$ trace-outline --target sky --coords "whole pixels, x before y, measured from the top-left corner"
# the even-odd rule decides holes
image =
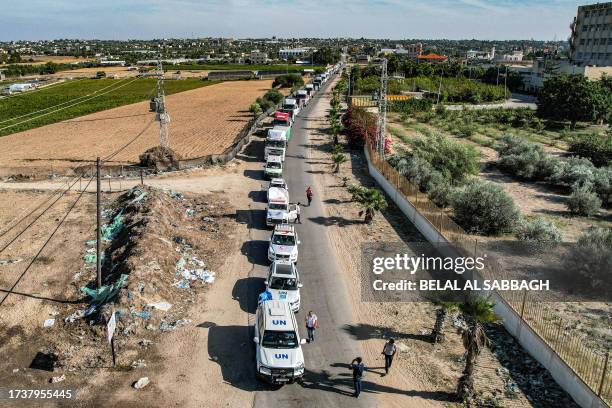
[[[251,37],[355,37],[401,39],[409,38],[430,39],[462,39],[505,40],[513,39],[562,40],[569,36],[569,25],[576,13],[577,5],[596,1],[546,0],[310,0],[306,1],[288,0],[25,0],[17,1],[5,0],[0,8],[0,41],[68,38],[121,40],[127,39],[222,37],[246,38]]]

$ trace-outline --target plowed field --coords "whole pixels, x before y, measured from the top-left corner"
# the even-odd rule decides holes
[[[159,143],[159,125],[154,120],[154,114],[148,112],[149,102],[140,102],[6,136],[0,138],[0,176],[19,173],[24,174],[48,173],[50,169],[62,173],[69,169],[93,160],[98,156],[104,157],[117,150],[142,132],[141,136],[111,160],[116,163],[135,163],[142,152]],[[232,81],[167,96],[167,109],[171,116],[170,133],[170,146],[184,158],[194,158],[212,154],[221,154],[230,145],[252,116],[248,110],[250,104],[270,88],[273,81]]]

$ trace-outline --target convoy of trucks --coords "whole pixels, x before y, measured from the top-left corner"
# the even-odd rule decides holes
[[[300,210],[298,204],[290,202],[287,184],[283,177],[283,164],[291,134],[291,125],[301,110],[328,79],[342,68],[339,63],[316,77],[312,82],[285,99],[280,110],[273,114],[272,128],[267,133],[264,155],[264,175],[270,179],[267,192],[266,225],[273,228],[268,247],[268,259],[271,263],[265,283],[265,291],[261,294],[255,320],[253,340],[256,348],[256,370],[258,378],[273,384],[291,383],[303,377],[305,370],[305,363],[301,345],[306,343],[306,339],[300,339],[297,321],[294,314],[299,311],[301,303],[300,289],[302,285],[297,267],[299,239],[294,223],[298,220]]]

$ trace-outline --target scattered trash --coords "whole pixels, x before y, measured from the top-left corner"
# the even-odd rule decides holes
[[[19,368],[16,368],[12,370],[13,375],[14,374],[18,372],[19,372]]]
[[[142,311],[138,312],[133,312],[132,314],[138,317],[140,317],[146,320],[150,319],[151,317],[151,312],[147,311]]]
[[[153,342],[153,341],[145,339],[143,339],[139,341],[139,345],[146,348],[154,343]]]
[[[142,377],[133,384],[133,388],[137,389],[141,389],[147,386],[149,383],[150,382],[148,377]]]
[[[170,196],[175,199],[180,200],[182,200],[184,196],[183,195],[182,193],[173,191],[170,191]]]
[[[169,303],[164,301],[160,301],[162,302],[151,303],[146,305],[148,307],[152,307],[150,308],[157,309],[163,311],[168,311],[172,306],[173,305]]]
[[[191,323],[191,320],[187,319],[180,319],[176,321],[171,323],[162,320],[160,324],[160,330],[164,332],[171,331],[175,330],[175,329]]]
[[[145,285],[145,283],[143,282],[139,282],[138,285],[138,290],[141,294],[144,293]]]
[[[18,259],[11,259],[1,260],[0,258],[0,266],[10,265],[13,264],[21,262],[23,260],[20,258],[16,258]]]
[[[54,377],[51,378],[49,382],[52,383],[58,383],[64,381],[66,378],[64,374],[63,375]]]
[[[131,201],[128,203],[131,204],[143,202],[147,195],[147,193],[148,192],[144,191]],[[141,190],[132,190],[135,192],[133,193],[134,195],[136,191],[137,192]]]
[[[79,319],[83,318],[85,315],[85,311],[83,310],[79,310],[77,311],[76,311],[64,319],[64,321],[68,323],[72,323]]]
[[[93,264],[97,262],[97,256],[94,254],[87,254],[83,256],[83,260],[87,263]]]
[[[191,209],[187,209],[185,213],[187,217],[191,217],[195,216],[196,212],[195,210]]]
[[[189,289],[190,287],[190,285],[188,281],[184,280],[181,280],[175,283],[172,285],[180,289]]]
[[[46,328],[52,327],[55,323],[55,319],[46,319],[43,324],[43,327]]]
[[[113,240],[122,230],[124,226],[123,221],[123,209],[120,209],[109,224],[106,224],[101,227],[101,236],[103,241],[109,242]]]
[[[97,240],[95,238],[94,240],[90,240],[86,242],[86,245],[89,246],[95,246],[97,244]]]
[[[134,369],[138,369],[146,367],[146,365],[145,360],[141,359],[139,359],[137,360],[132,362],[131,367]]]
[[[214,218],[206,216],[202,218],[203,221],[208,222],[214,222]]]
[[[117,295],[120,289],[126,284],[128,277],[129,276],[125,274],[121,274],[117,281],[110,285],[105,285],[98,289],[93,289],[85,287],[81,287],[81,291],[93,299],[90,304],[94,306],[94,309],[106,303]]]

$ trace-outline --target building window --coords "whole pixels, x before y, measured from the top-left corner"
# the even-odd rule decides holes
[[[582,31],[585,32],[588,30],[588,26],[587,25],[583,25],[582,27]]]
[[[583,52],[578,52],[577,55],[577,59],[582,59],[583,54],[581,53]]]
[[[580,45],[585,45],[585,39],[581,39],[580,41]]]
[[[599,45],[599,39],[594,39],[593,41],[593,45]]]
[[[593,40],[589,39],[587,41],[587,46],[590,46],[592,41]]]

